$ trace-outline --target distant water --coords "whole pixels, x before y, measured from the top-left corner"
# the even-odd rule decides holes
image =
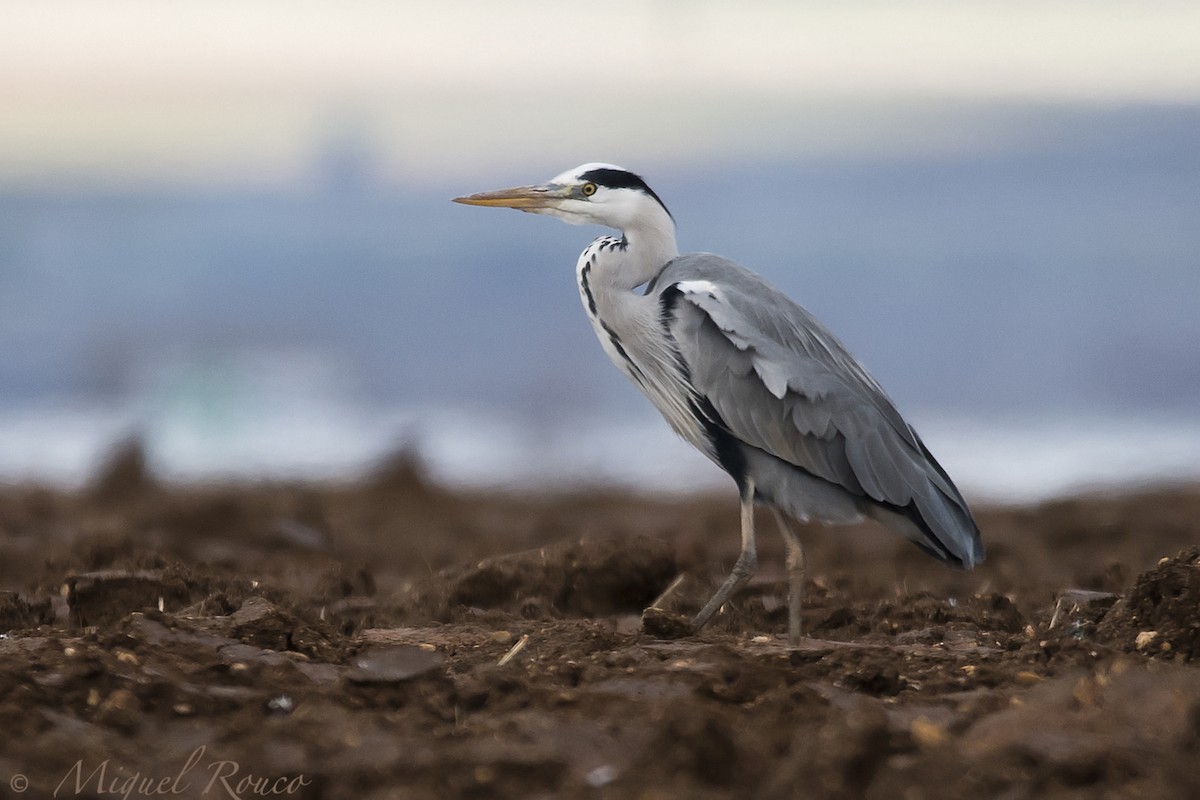
[[[406,447],[418,453],[434,479],[455,486],[515,488],[605,485],[671,492],[731,486],[727,477],[673,434],[653,412],[623,420],[568,419],[548,427],[483,408],[371,408],[300,394],[230,409],[215,409],[195,404],[104,406],[45,404],[0,414],[0,482],[40,481],[73,487],[84,483],[116,443],[133,434],[142,437],[155,473],[175,481],[238,479],[352,479],[366,473],[376,462]],[[1131,488],[1167,481],[1200,481],[1200,423],[1181,419],[1136,420],[1115,418],[961,419],[927,418],[913,417],[927,444],[971,499],[1005,503],[1026,503],[1086,490]]]

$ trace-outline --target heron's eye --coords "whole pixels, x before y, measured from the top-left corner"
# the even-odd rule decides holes
[[[592,183],[586,183],[581,187],[581,191],[583,195],[589,197],[595,194],[597,190],[596,184]]]

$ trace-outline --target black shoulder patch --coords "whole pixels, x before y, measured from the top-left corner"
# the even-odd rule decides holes
[[[595,168],[579,176],[581,180],[591,182],[603,187],[617,189],[624,188],[642,191],[659,203],[672,219],[670,211],[659,197],[640,176],[625,170],[609,168]]]
[[[665,288],[659,296],[660,312],[660,316],[663,324],[669,322],[673,314],[679,298],[683,294],[677,284],[671,284]],[[652,287],[647,287],[647,294],[652,291]]]

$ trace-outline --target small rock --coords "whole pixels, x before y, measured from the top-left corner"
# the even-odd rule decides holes
[[[489,637],[491,642],[501,644],[507,644],[513,639],[513,635],[510,631],[504,630],[500,630],[492,633]]]
[[[1137,634],[1135,640],[1135,647],[1139,650],[1146,650],[1151,646],[1158,635],[1157,631],[1149,630],[1151,631],[1142,631]]]
[[[279,650],[287,650],[290,633],[299,625],[297,620],[280,610],[263,597],[249,597],[244,601],[239,609],[230,616],[233,636],[258,647]]]
[[[429,652],[419,647],[403,645],[393,647],[373,648],[355,658],[346,673],[347,680],[356,683],[395,683],[409,680],[441,668],[445,659],[439,654]]]
[[[314,658],[328,660],[336,657],[337,645],[324,626],[307,624],[292,614],[276,606],[265,598],[254,596],[246,599],[239,608],[224,621],[220,632],[255,647],[279,651],[297,651]]]
[[[607,785],[613,782],[618,776],[618,771],[614,766],[606,764],[595,768],[588,773],[585,777],[585,781],[591,788],[599,788]]]
[[[910,726],[910,732],[915,742],[922,747],[938,747],[949,741],[949,735],[944,727],[922,716],[913,720]]]
[[[126,733],[131,733],[137,729],[141,712],[140,703],[135,695],[127,689],[122,688],[113,691],[100,705],[95,718],[98,722]]]

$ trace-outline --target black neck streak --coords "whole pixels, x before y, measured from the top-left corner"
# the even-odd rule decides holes
[[[589,284],[589,277],[593,263],[589,261],[580,271],[579,275],[580,285],[585,298],[589,314],[596,321],[607,336],[611,344],[626,365],[630,374],[639,385],[645,387],[645,377],[642,371],[627,353],[617,333],[603,320],[599,317],[595,300]],[[614,247],[618,244],[617,240],[606,240],[599,245],[602,250],[606,243],[612,242]]]

